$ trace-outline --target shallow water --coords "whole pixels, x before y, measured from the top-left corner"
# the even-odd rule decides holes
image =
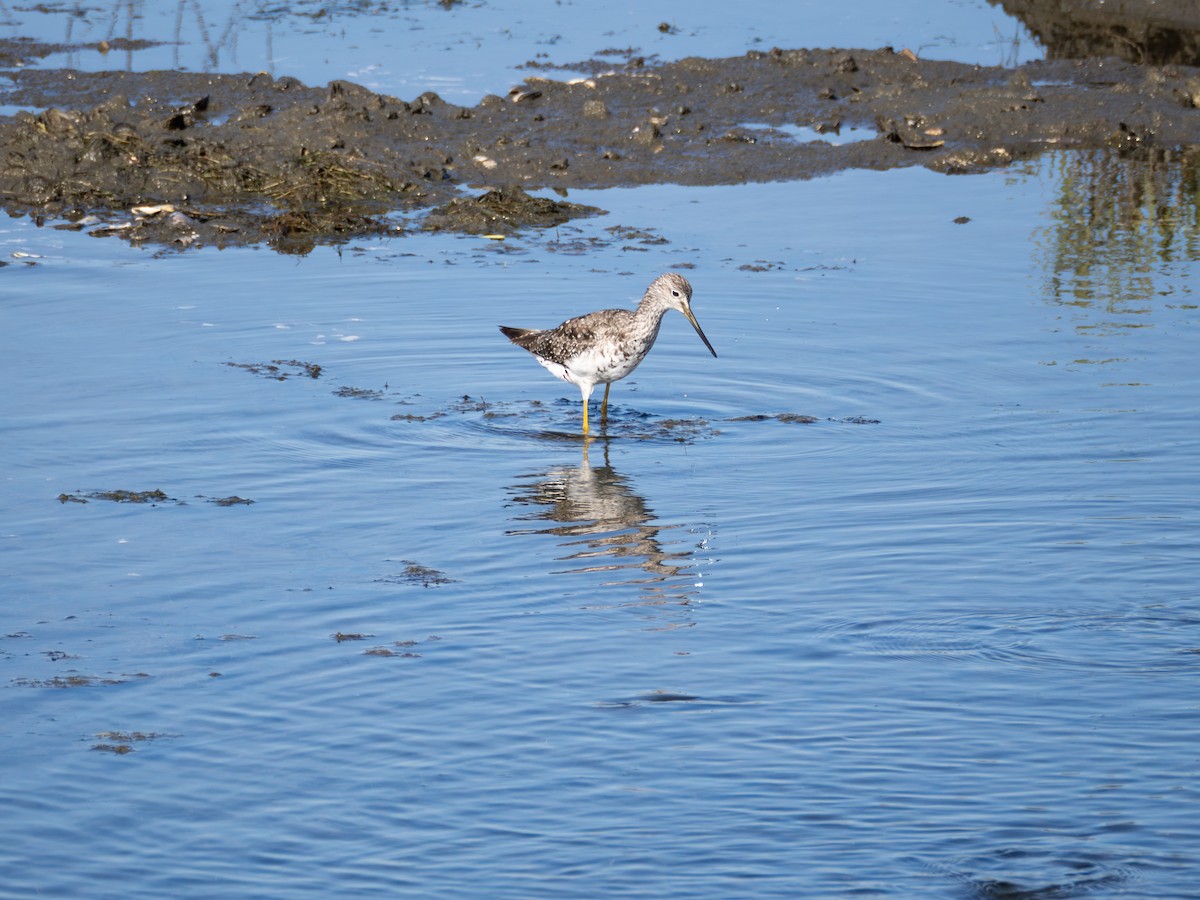
[[[572,193],[610,215],[504,241],[423,235],[286,257],[264,250],[156,252],[9,219],[4,223],[0,347],[10,385],[0,402],[5,448],[0,716],[5,767],[0,873],[9,896],[600,896],[1185,897],[1194,892],[1200,607],[1195,594],[1197,502],[1196,231],[1188,165],[1057,155],[987,176],[854,172],[808,183]],[[670,315],[646,364],[613,389],[609,438],[580,442],[578,397],[500,336],[496,324],[547,325],[594,307],[633,304],[652,276],[675,267],[693,280],[695,312],[721,357],[712,360],[682,317]],[[147,504],[113,502],[96,492],[160,490],[166,496]]]
[[[664,61],[692,56],[723,57],[771,47],[909,47],[924,58],[956,60],[986,65],[1015,64],[1041,58],[1041,50],[1020,22],[983,0],[854,0],[836,5],[808,2],[782,4],[761,0],[740,3],[735,17],[721,4],[678,0],[625,6],[566,0],[473,0],[467,3],[413,2],[366,3],[331,0],[296,0],[285,7],[262,0],[185,0],[151,4],[120,1],[94,4],[37,4],[0,7],[0,37],[32,37],[68,48],[31,63],[40,67],[66,67],[90,71],[175,69],[209,72],[265,71],[295,77],[312,85],[345,78],[382,93],[409,99],[431,89],[454,103],[475,104],[487,93],[501,94],[538,70],[526,64],[570,64],[609,54],[617,64],[633,53]],[[121,39],[151,42],[148,46],[120,43]],[[112,47],[104,53],[92,48],[102,41]]]

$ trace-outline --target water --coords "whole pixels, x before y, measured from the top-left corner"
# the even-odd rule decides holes
[[[835,6],[812,2],[780,4],[762,0],[739,4],[737,16],[730,17],[723,6],[674,0],[622,7],[569,0],[474,0],[468,3],[417,2],[374,3],[302,0],[283,6],[263,0],[177,0],[168,4],[116,0],[95,4],[44,4],[0,7],[0,37],[33,37],[65,48],[29,64],[90,70],[266,71],[319,85],[342,77],[395,97],[411,98],[431,89],[454,103],[475,104],[487,93],[502,94],[529,75],[528,63],[563,65],[587,60],[607,50],[633,50],[651,59],[674,60],[689,56],[722,57],[773,47],[909,47],[924,57],[993,65],[1021,63],[1043,55],[1023,24],[982,0],[931,3],[926,0],[860,0]],[[108,41],[106,53],[93,48]]]
[[[878,132],[865,129],[848,128],[843,132],[840,128],[824,131],[820,131],[814,127],[789,124],[774,126],[764,123],[746,123],[740,129],[748,137],[754,140],[769,140],[790,139],[799,142],[808,142],[817,141],[834,145],[877,139]]]
[[[1185,209],[1180,169],[1054,154],[1011,171],[954,180],[917,170],[732,188],[656,187],[572,195],[611,215],[503,243],[444,236],[361,242],[295,259],[256,249],[162,254],[10,219],[3,232],[5,420],[4,614],[0,642],[6,819],[0,861],[6,896],[418,895],[461,896],[1189,896],[1194,888],[1196,686],[1200,657],[1195,555],[1197,497],[1195,239],[1188,220],[1138,220],[1158,204]],[[713,361],[682,317],[669,316],[650,359],[612,394],[611,440],[580,444],[578,396],[501,338],[496,323],[543,325],[598,306],[632,304],[654,273],[690,264],[695,311],[721,356]],[[96,498],[93,492],[159,489],[169,498],[144,506]],[[667,244],[608,238],[614,225],[653,229]]]
[[[878,897],[1194,897],[1200,608],[1195,591],[1200,451],[1193,416],[1199,397],[1195,158],[1054,153],[989,175],[949,178],[925,171],[855,172],[794,184],[572,192],[609,215],[499,242],[443,235],[361,240],[294,258],[262,250],[155,251],[8,218],[0,226],[0,359],[4,360],[0,634],[1,896]],[[613,391],[609,438],[582,445],[578,397],[495,331],[498,324],[543,326],[601,306],[632,305],[653,276],[673,268],[693,280],[695,313],[721,357],[713,360],[682,317],[670,314],[651,357]],[[400,5],[435,46],[451,40],[430,23],[481,23],[504,9]],[[834,16],[774,45],[918,44],[854,31]],[[744,30],[694,23],[685,46],[753,40],[753,7]],[[348,76],[339,43],[314,24],[331,62],[306,81]],[[597,49],[582,29],[566,35],[559,62]],[[448,67],[464,93],[497,90],[490,78]],[[982,47],[976,17],[945,44]],[[927,4],[904,21],[920,31],[942,14]],[[111,491],[157,492],[149,504],[114,502]],[[527,47],[478,64],[519,66]],[[236,66],[260,66],[243,35]],[[604,43],[635,40],[617,24]]]

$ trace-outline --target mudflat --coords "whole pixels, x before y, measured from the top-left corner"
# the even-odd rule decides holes
[[[0,194],[9,213],[46,217],[135,240],[178,245],[269,242],[300,253],[320,242],[410,228],[503,234],[522,227],[555,224],[595,211],[589,207],[527,194],[536,189],[602,188],[666,182],[703,185],[809,178],[848,168],[882,169],[918,165],[949,174],[985,171],[1052,147],[1171,155],[1200,142],[1200,68],[1174,63],[1154,65],[1115,58],[1051,59],[1010,69],[922,59],[906,49],[771,49],[723,59],[692,58],[656,65],[632,54],[570,64],[585,78],[556,79],[552,67],[471,107],[450,104],[432,92],[401,100],[341,80],[320,87],[264,74],[200,74],[174,71],[89,73],[28,67],[14,70],[2,101],[28,110],[0,119]],[[0,46],[0,59],[32,51],[28,41]],[[430,216],[397,217],[394,212],[431,210]],[[832,142],[821,138],[833,134],[862,138]]]

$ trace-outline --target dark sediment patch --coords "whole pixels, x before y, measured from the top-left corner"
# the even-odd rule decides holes
[[[849,168],[882,169],[918,165],[948,174],[986,171],[1051,148],[1114,148],[1123,154],[1160,153],[1200,143],[1200,69],[1185,65],[1196,34],[1180,28],[1167,37],[1147,30],[1141,45],[1158,48],[1174,40],[1179,53],[1136,51],[1133,62],[1111,58],[1053,59],[1012,68],[927,60],[893,49],[773,49],[725,59],[691,59],[659,64],[622,50],[570,68],[594,73],[571,83],[535,76],[502,96],[490,95],[473,107],[457,106],[430,92],[404,101],[340,80],[321,88],[263,74],[143,73],[13,69],[0,103],[37,110],[0,118],[0,195],[8,211],[167,247],[268,243],[282,251],[304,253],[319,243],[372,234],[399,235],[414,227],[482,234],[551,226],[597,210],[528,193],[671,182],[695,186],[809,178]],[[837,144],[800,140],[777,128],[800,125],[824,133],[852,127],[876,138]],[[31,54],[29,42],[0,42],[0,63]],[[1161,56],[1168,65],[1138,64]]]
[[[122,504],[147,505],[153,507],[162,505],[187,506],[187,502],[170,496],[161,490],[132,491],[123,489],[68,493],[60,493],[56,499],[62,504],[72,503],[84,505],[94,501],[106,501]],[[223,497],[210,497],[203,495],[195,495],[197,499],[222,507],[254,505],[255,501],[234,495]]]
[[[528,227],[549,227],[563,224],[575,217],[600,214],[601,210],[589,206],[534,197],[519,188],[510,187],[490,191],[479,197],[454,199],[430,212],[423,222],[424,230],[484,234],[489,233],[506,234]]]
[[[400,560],[406,565],[403,571],[386,575],[376,579],[376,582],[396,584],[417,585],[427,588],[456,583],[458,579],[453,578],[438,570],[419,564],[412,560]]]
[[[43,679],[37,679],[20,677],[12,680],[11,685],[19,687],[46,688],[62,689],[69,688],[118,685],[127,683],[133,679],[143,679],[151,677],[146,673],[140,673],[97,676],[75,673]]]
[[[146,743],[166,738],[177,737],[171,734],[148,732],[137,732],[109,731],[94,734],[99,743],[93,744],[90,749],[94,751],[105,752],[121,755],[135,752],[135,744]]]
[[[1111,56],[1139,64],[1165,64],[1200,65],[1200,7],[1190,0],[1126,0],[1118,4],[1097,3],[1092,0],[989,0],[1021,20],[1045,48],[1050,58],[1061,59]]]
[[[140,491],[134,491],[123,489],[93,491],[74,494],[62,493],[57,497],[60,503],[74,503],[85,504],[93,500],[101,500],[119,503],[142,504],[156,505],[160,503],[178,502],[159,489]]]
[[[318,364],[296,360],[274,360],[269,363],[244,363],[228,362],[224,364],[230,367],[240,369],[256,375],[280,381],[285,381],[292,377],[307,377],[318,380],[322,373],[322,367]]]

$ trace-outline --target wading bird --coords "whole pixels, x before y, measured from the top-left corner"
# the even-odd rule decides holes
[[[631,374],[647,355],[657,338],[662,318],[668,310],[676,309],[687,318],[713,356],[717,355],[690,309],[692,289],[686,278],[676,273],[667,273],[656,278],[647,289],[636,310],[606,309],[567,320],[553,329],[541,330],[500,326],[500,330],[515,344],[529,351],[542,366],[561,379],[579,386],[583,402],[583,435],[589,434],[589,401],[596,384],[605,383],[605,392],[601,410],[601,423],[606,423],[609,391],[612,383]]]

